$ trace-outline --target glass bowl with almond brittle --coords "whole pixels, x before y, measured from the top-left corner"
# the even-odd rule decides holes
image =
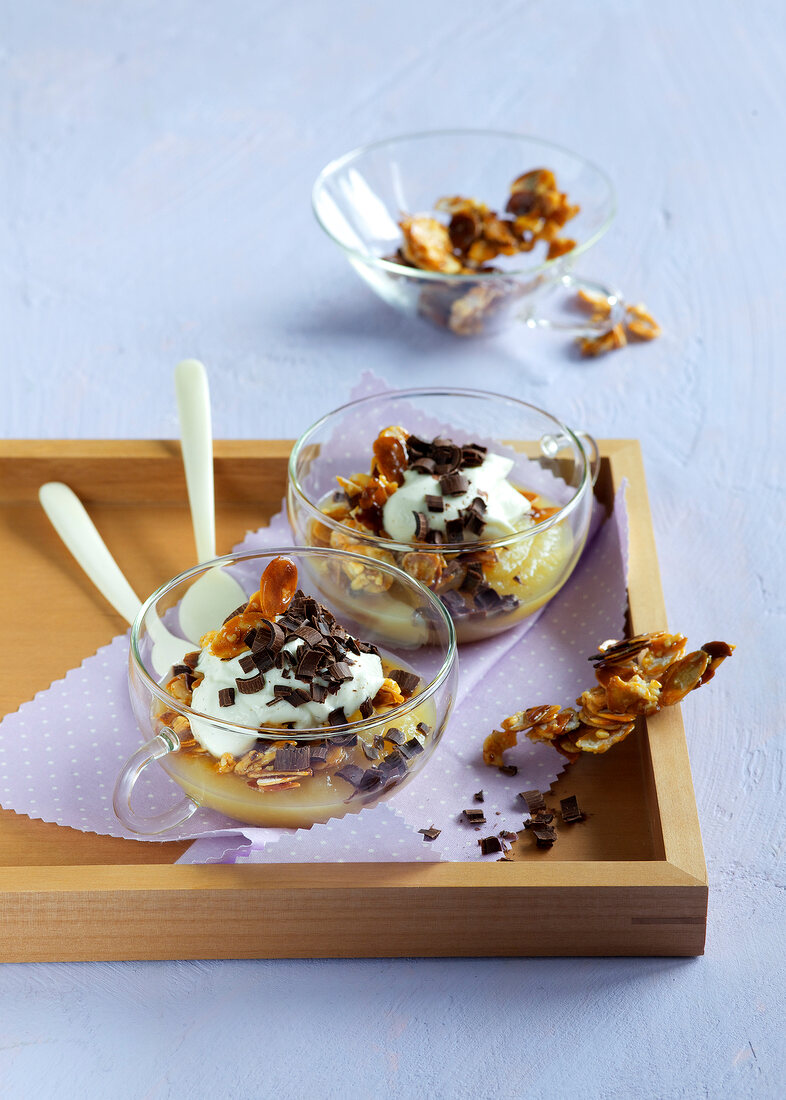
[[[323,417],[299,438],[289,458],[288,514],[296,540],[304,545],[346,550],[369,559],[364,570],[350,563],[324,571],[317,581],[320,592],[354,607],[364,623],[386,622],[389,629],[410,629],[403,596],[377,568],[395,566],[437,594],[453,619],[459,642],[471,642],[501,633],[538,612],[567,581],[581,553],[588,533],[598,461],[597,446],[588,434],[572,430],[549,413],[514,398],[472,390],[442,388],[388,392],[354,401]]]
[[[292,548],[219,558],[179,575],[148,598],[132,627],[129,663],[130,697],[140,730],[150,738],[125,764],[115,786],[114,809],[121,822],[135,833],[156,835],[182,824],[200,805],[255,826],[304,827],[353,813],[388,797],[420,771],[435,750],[445,728],[454,699],[457,674],[455,633],[449,616],[437,597],[392,564],[375,565],[406,604],[406,614],[374,624],[355,614],[351,601],[315,595],[315,579],[331,571],[367,567],[367,557],[325,548]],[[238,583],[248,599],[225,613],[196,644],[183,638],[183,656],[163,676],[156,670],[155,645],[162,631],[180,637],[178,610],[185,594],[209,570],[225,572]],[[169,810],[150,816],[132,805],[135,784],[143,770],[156,761],[186,794]]]
[[[327,164],[313,185],[312,208],[321,227],[368,286],[385,302],[407,315],[423,319],[461,338],[499,333],[518,319],[530,327],[546,327],[587,338],[613,331],[625,318],[625,308],[618,291],[573,273],[574,263],[604,235],[613,220],[616,205],[612,184],[601,169],[583,157],[544,140],[514,133],[485,130],[446,130],[405,135],[358,148]],[[601,306],[592,317],[582,310],[578,291]]]

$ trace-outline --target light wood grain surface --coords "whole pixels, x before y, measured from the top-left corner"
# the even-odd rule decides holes
[[[601,436],[641,438],[670,625],[697,642],[723,636],[739,647],[713,684],[685,704],[685,721],[711,884],[707,952],[702,960],[502,960],[9,966],[0,971],[0,1076],[8,1096],[60,1095],[163,1098],[196,1095],[517,1097],[533,1092],[594,1097],[778,1097],[784,1094],[784,792],[783,584],[784,416],[780,358],[784,343],[783,216],[786,12],[778,0],[744,4],[729,0],[473,4],[436,0],[431,4],[280,5],[30,0],[0,14],[0,230],[1,432],[8,437],[172,437],[177,433],[171,367],[183,355],[199,355],[210,365],[218,437],[283,438],[342,399],[366,366],[398,382],[477,384],[526,398]],[[491,126],[541,134],[590,155],[606,167],[618,190],[619,218],[582,267],[648,303],[665,328],[663,340],[586,365],[557,338],[520,331],[486,344],[460,344],[387,311],[359,282],[311,221],[308,191],[321,164],[354,145],[401,131],[451,125]],[[267,1037],[265,1061],[219,1058],[252,1023]],[[350,1059],[330,1022],[353,1040]]]

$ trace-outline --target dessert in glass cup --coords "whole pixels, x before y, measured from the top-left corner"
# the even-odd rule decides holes
[[[406,390],[366,398],[337,410],[310,428],[295,445],[290,461],[288,508],[294,535],[308,545],[345,549],[400,568],[440,596],[452,617],[461,643],[491,636],[526,619],[551,599],[567,580],[583,548],[589,525],[597,451],[591,437],[572,431],[549,414],[514,399],[474,390]],[[368,573],[357,582],[347,574],[347,588],[366,583],[368,614],[387,615],[385,588],[367,586]],[[357,471],[364,460],[368,473]]]
[[[393,793],[425,764],[442,735],[455,693],[455,641],[451,622],[437,600],[405,575],[394,579],[402,590],[408,590],[407,610],[413,624],[409,634],[392,636],[382,628],[361,636],[350,614],[341,623],[331,608],[298,587],[299,574],[306,579],[335,564],[351,562],[364,568],[368,560],[330,550],[296,550],[220,558],[206,567],[226,569],[248,593],[248,600],[201,638],[197,650],[185,642],[183,658],[160,682],[150,666],[150,619],[174,613],[185,592],[204,573],[204,565],[176,578],[147,601],[133,627],[130,663],[131,698],[140,727],[155,736],[126,763],[115,790],[115,809],[121,821],[136,832],[155,834],[182,822],[199,806],[206,806],[247,824],[291,827],[306,826],[357,811]],[[131,807],[131,794],[140,770],[155,758],[188,796],[167,813],[145,818]]]

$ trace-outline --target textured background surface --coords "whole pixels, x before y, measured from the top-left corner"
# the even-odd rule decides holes
[[[0,330],[3,334],[1,429],[6,436],[172,436],[176,429],[170,369],[185,354],[205,358],[213,380],[217,436],[292,435],[338,400],[365,366],[399,382],[480,384],[525,397],[602,436],[637,436],[642,439],[670,622],[697,642],[720,635],[740,646],[712,687],[689,700],[684,709],[712,886],[707,953],[701,960],[294,962],[5,966],[0,973],[0,1074],[3,1095],[149,1097],[273,1095],[291,1097],[582,1095],[586,1097],[774,1097],[784,1095],[784,957],[783,390],[774,373],[784,345],[783,193],[786,14],[781,3],[682,2],[496,3],[299,4],[27,0],[0,14]],[[353,145],[397,132],[448,125],[486,125],[540,134],[591,155],[606,167],[619,190],[619,220],[583,266],[646,301],[668,331],[662,340],[585,365],[557,338],[523,332],[488,343],[463,344],[399,317],[371,297],[312,222],[308,190],[321,164]]]

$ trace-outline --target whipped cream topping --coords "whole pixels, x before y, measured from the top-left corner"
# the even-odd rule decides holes
[[[467,490],[457,495],[445,496],[441,493],[439,477],[408,468],[403,475],[403,483],[388,499],[383,508],[384,531],[395,541],[408,542],[414,540],[416,528],[414,512],[426,513],[430,529],[444,532],[446,523],[459,517],[459,513],[470,505],[475,497],[480,497],[485,503],[483,538],[503,537],[521,529],[522,521],[531,510],[531,503],[506,479],[514,464],[514,460],[490,452],[485,456],[481,465],[460,470],[469,484]],[[429,495],[441,495],[444,503],[443,512],[430,512],[425,499]],[[468,541],[475,541],[477,536],[464,533]]]
[[[252,749],[257,739],[253,729],[262,726],[284,726],[290,722],[295,729],[328,726],[328,714],[341,707],[349,718],[365,700],[374,700],[385,678],[380,657],[374,653],[348,654],[343,659],[353,675],[321,703],[310,700],[296,707],[285,699],[275,700],[275,685],[284,685],[290,689],[310,687],[292,672],[285,678],[283,669],[272,668],[264,673],[264,688],[253,694],[242,694],[236,687],[236,679],[245,679],[250,675],[240,667],[240,661],[249,651],[224,661],[203,648],[195,669],[205,677],[194,689],[191,708],[218,720],[252,727],[248,734],[216,726],[192,715],[190,721],[192,732],[201,745],[216,758],[230,752],[235,758]],[[234,704],[224,707],[219,706],[218,693],[223,688],[235,689]],[[302,642],[290,641],[282,648],[290,652],[297,652],[304,647]],[[282,738],[286,738],[287,730],[282,728]],[[324,683],[318,676],[315,682]]]

